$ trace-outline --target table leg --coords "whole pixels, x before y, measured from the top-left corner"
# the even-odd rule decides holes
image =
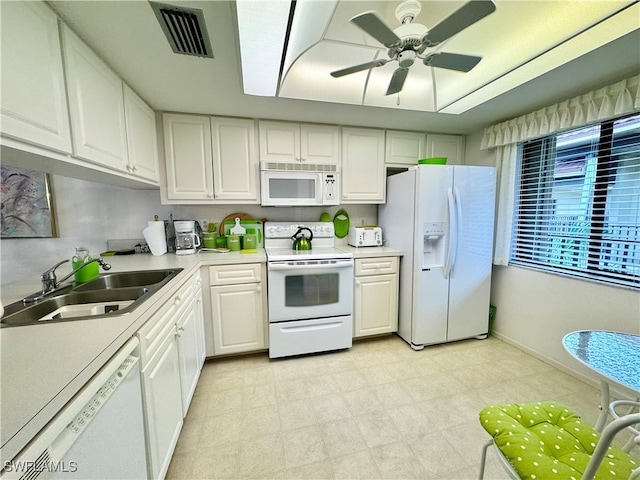
[[[600,409],[600,413],[595,426],[596,430],[602,432],[605,425],[607,419],[610,401],[609,384],[605,381],[601,379],[601,390]]]

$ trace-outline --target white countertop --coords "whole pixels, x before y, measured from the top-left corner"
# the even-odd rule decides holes
[[[147,254],[105,257],[105,261],[113,266],[110,272],[178,268],[185,269],[132,313],[104,321],[93,319],[6,328],[0,329],[0,377],[2,382],[0,392],[0,462],[10,461],[42,429],[87,382],[136,332],[152,315],[200,266],[239,263],[261,263],[267,261],[263,250],[253,254],[204,252],[192,255],[178,256],[174,254],[167,254],[157,257]],[[2,286],[2,302],[11,303],[39,290],[39,279]],[[60,277],[69,271],[69,267],[60,266]]]

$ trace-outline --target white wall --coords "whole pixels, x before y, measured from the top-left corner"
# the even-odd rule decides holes
[[[497,313],[493,325],[493,332],[504,340],[517,345],[566,370],[570,370],[588,380],[593,381],[593,375],[565,352],[562,346],[562,337],[568,332],[584,329],[605,329],[640,334],[640,295],[636,291],[524,268],[493,266],[491,303],[497,307]],[[466,158],[469,164],[493,165],[493,150],[479,151],[483,131],[468,136],[466,140]]]

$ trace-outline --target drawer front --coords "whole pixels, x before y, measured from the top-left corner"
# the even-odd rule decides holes
[[[258,283],[262,281],[262,264],[256,263],[254,264],[224,265],[213,266],[209,267],[210,286],[253,283]]]
[[[195,281],[189,280],[168,300],[160,308],[140,329],[138,333],[141,349],[141,356],[142,368],[160,346],[168,332],[175,329],[175,321],[184,309],[189,305],[189,301],[195,292]]]
[[[367,275],[388,274],[397,273],[398,269],[398,257],[391,256],[389,257],[380,257],[357,259],[355,261],[355,276]]]
[[[175,317],[177,308],[172,299],[164,304],[142,328],[138,331],[138,335],[140,343],[141,359],[141,367],[144,369],[170,332],[175,329]]]

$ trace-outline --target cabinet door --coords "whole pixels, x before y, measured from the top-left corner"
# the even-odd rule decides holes
[[[124,102],[128,152],[128,169],[131,174],[157,183],[159,180],[156,123],[154,111],[125,84],[124,89]]]
[[[211,122],[211,134],[213,163],[214,197],[217,200],[241,201],[245,203],[259,203],[258,183],[259,165],[255,142],[255,125],[254,120],[212,117]]]
[[[386,173],[384,160],[385,152],[385,134],[384,130],[347,128],[342,129],[342,203],[385,203]]]
[[[204,321],[203,296],[202,290],[201,290],[199,285],[197,292],[195,296],[195,309],[196,313],[199,317],[196,323],[200,330],[198,336],[199,334],[199,340],[197,344],[198,348],[198,357],[200,370],[202,367],[206,359],[206,338]]]
[[[128,166],[122,81],[99,57],[72,32],[68,28],[63,26],[63,34],[71,124],[73,135],[73,144],[75,155],[80,158],[125,173]]]
[[[211,297],[214,337],[214,350],[216,355],[265,349],[264,327],[263,294],[261,284],[241,284],[239,285],[217,286],[211,287]]]
[[[386,149],[385,164],[415,166],[423,156],[425,149],[425,134],[414,132],[392,131],[386,131]]]
[[[57,16],[41,2],[3,2],[1,20],[2,41],[1,46],[1,134],[19,139],[66,153],[71,153],[71,141]]]
[[[191,303],[176,322],[177,332],[179,359],[183,416],[186,416],[188,408],[194,393],[200,374],[202,364],[201,361],[202,342],[203,344],[202,329],[202,315],[199,315],[197,309],[199,306],[194,298]]]
[[[447,165],[460,165],[464,164],[464,136],[455,135],[427,134],[425,158],[440,157],[447,157]]]
[[[143,370],[143,383],[144,405],[151,473],[151,478],[157,479],[165,476],[183,424],[183,413],[182,406],[179,362],[177,344],[173,333],[166,340],[151,362]]]
[[[300,161],[300,128],[299,124],[295,123],[259,121],[260,157],[260,161],[279,162],[283,162],[292,163]]]
[[[356,277],[355,281],[354,304],[354,337],[366,336],[397,331],[398,311],[398,276],[395,274],[360,277]]]
[[[339,165],[340,161],[340,132],[339,127],[307,124],[300,125],[300,142],[301,150],[300,155],[301,161],[314,164],[330,165]]]
[[[163,119],[167,183],[167,199],[172,200],[213,200],[213,183],[211,141],[211,129],[209,117],[188,115],[164,114]]]

